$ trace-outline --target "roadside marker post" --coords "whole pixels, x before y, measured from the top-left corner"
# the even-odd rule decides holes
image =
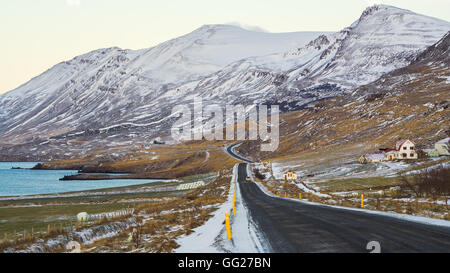
[[[299,200],[301,200],[301,193],[299,193]]]
[[[235,207],[236,197],[235,193],[234,193],[232,205],[233,211],[233,215],[235,215]]]
[[[226,225],[227,237],[228,240],[232,238],[231,234],[230,221],[230,217],[228,213],[225,213],[225,221]]]
[[[361,194],[361,208],[365,207],[364,206],[364,196],[365,195]]]
[[[287,193],[285,191],[285,196],[283,197],[287,198]]]

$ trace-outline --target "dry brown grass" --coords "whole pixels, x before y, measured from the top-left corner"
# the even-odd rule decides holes
[[[221,175],[204,186],[187,192],[177,198],[158,202],[149,202],[141,203],[135,207],[133,215],[127,214],[119,214],[114,217],[108,217],[99,218],[89,222],[68,227],[61,224],[49,226],[47,231],[40,235],[34,234],[19,235],[14,238],[7,238],[0,241],[0,250],[10,247],[17,249],[24,249],[39,239],[47,240],[60,235],[67,235],[70,230],[81,230],[115,221],[126,221],[133,218],[137,225],[121,232],[114,237],[101,239],[90,245],[83,245],[82,252],[125,252],[129,251],[138,252],[171,252],[178,247],[176,240],[179,236],[191,234],[194,229],[204,224],[212,215],[218,205],[226,201],[230,185],[231,171],[224,169],[220,171]],[[133,235],[131,242],[127,240],[130,233],[132,233],[134,228],[138,229]],[[56,246],[51,252],[59,252],[64,251]]]
[[[192,233],[194,229],[204,224],[212,215],[215,210],[217,205],[226,201],[229,189],[231,176],[231,171],[221,171],[223,175],[212,181],[208,184],[188,192],[174,200],[155,203],[143,203],[138,205],[135,211],[136,215],[145,219],[140,226],[140,236],[142,237],[138,248],[134,242],[126,242],[127,234],[132,233],[132,228],[112,238],[104,239],[85,247],[88,251],[121,252],[125,251],[142,252],[171,252],[179,246],[176,242],[178,237]]]

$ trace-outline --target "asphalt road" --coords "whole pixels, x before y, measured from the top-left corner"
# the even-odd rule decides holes
[[[242,143],[238,142],[228,146],[227,147],[226,149],[229,156],[233,157],[238,160],[249,163],[253,163],[254,162],[241,156],[235,152],[235,148],[241,144]]]
[[[445,252],[450,253],[450,228],[417,223],[383,215],[376,215],[367,213],[299,202],[287,199],[282,199],[268,196],[253,182],[244,180],[247,176],[246,163],[241,163],[238,168],[238,180],[241,193],[244,202],[249,209],[252,218],[267,239],[274,252],[287,252],[291,253],[304,252],[370,252],[367,248],[367,244],[371,241],[379,242],[382,253],[397,252]]]

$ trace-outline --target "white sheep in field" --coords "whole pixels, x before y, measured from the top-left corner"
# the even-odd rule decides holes
[[[386,193],[382,190],[380,190],[374,193],[378,194],[377,195],[381,196],[385,194]]]
[[[80,222],[86,222],[88,219],[88,213],[86,212],[81,212],[77,214],[77,221]]]
[[[389,192],[392,194],[397,194],[401,189],[401,187],[397,186],[393,187],[391,187],[389,188]]]

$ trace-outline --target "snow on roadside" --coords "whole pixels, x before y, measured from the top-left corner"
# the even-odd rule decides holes
[[[316,195],[320,197],[326,198],[330,198],[331,197],[330,195],[321,193],[315,190],[313,190],[307,187],[302,183],[297,183],[299,184],[295,184],[296,186],[304,192],[310,193]]]
[[[251,218],[247,207],[246,207],[241,194],[239,185],[236,188],[236,214],[231,216],[231,224],[232,240],[226,240],[224,235],[223,247],[227,252],[242,253],[266,253],[272,250],[263,235],[259,232],[257,227]],[[235,176],[237,179],[237,171]],[[225,228],[223,233],[225,236]],[[237,170],[237,165],[234,167]]]
[[[241,202],[242,198],[240,194],[239,186],[236,189],[236,215],[232,215],[232,204],[235,184],[234,182],[237,177],[237,171],[238,165],[236,164],[234,168],[227,200],[215,211],[213,217],[208,220],[205,224],[195,229],[192,234],[178,238],[177,243],[181,246],[173,252],[182,253],[190,252],[193,253],[210,253],[233,252],[264,252],[268,250],[259,234],[255,225],[248,217],[248,211],[244,204]],[[232,234],[232,239],[228,240],[226,236],[226,229],[224,224],[226,212],[230,214],[230,218]]]

